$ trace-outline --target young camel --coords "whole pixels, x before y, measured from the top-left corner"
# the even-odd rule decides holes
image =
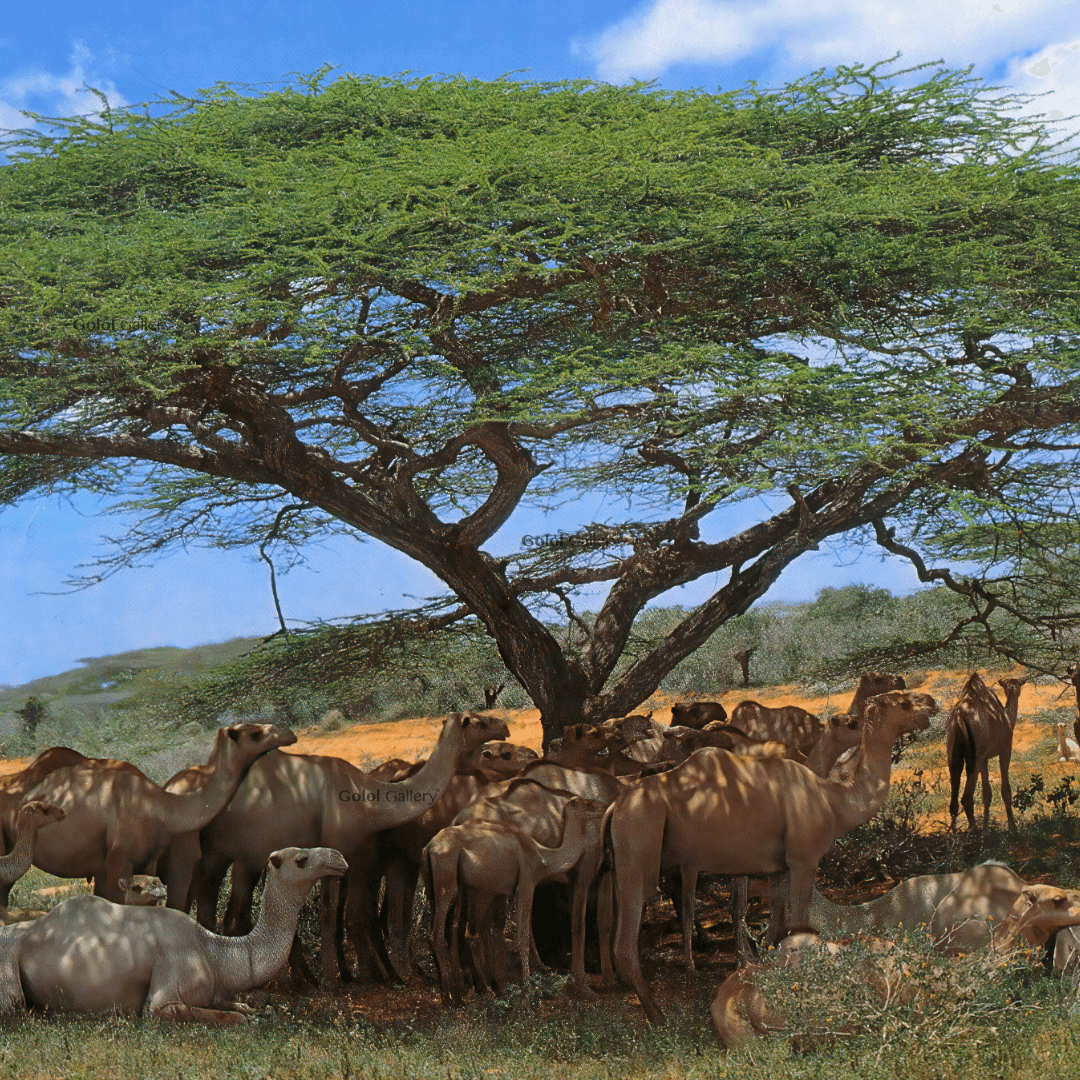
[[[348,864],[335,850],[288,848],[270,856],[258,923],[249,936],[238,938],[221,937],[201,927],[184,912],[155,906],[121,906],[96,896],[80,896],[64,901],[41,919],[0,930],[0,1012],[9,1013],[22,1008],[48,1008],[74,1012],[140,1014],[174,1020],[197,1020],[213,1023],[244,1023],[250,1010],[235,1000],[237,994],[268,982],[285,964],[304,899],[318,877],[344,875]]]
[[[976,828],[974,813],[974,792],[977,774],[981,776],[983,799],[983,830],[988,829],[992,796],[989,781],[989,759],[999,757],[1002,799],[1005,805],[1009,832],[1015,831],[1009,775],[1013,734],[1016,722],[1019,694],[1027,678],[1009,678],[1000,680],[999,685],[1007,692],[1004,706],[976,673],[972,673],[963,688],[959,699],[949,715],[946,739],[946,754],[950,776],[951,794],[950,806],[951,829],[955,831],[960,805],[964,808],[970,831]],[[959,797],[960,781],[965,769],[967,774],[962,797]]]
[[[1072,739],[1066,737],[1066,725],[1058,722],[1057,727],[1059,762],[1069,762],[1080,763],[1080,746]]]
[[[1044,946],[1052,934],[1062,931],[1062,936],[1080,923],[1080,892],[1044,885],[1024,886],[998,926],[981,942],[1003,953],[1015,949],[1022,941],[1034,946]],[[763,970],[763,964],[740,969],[722,983],[710,1007],[710,1018],[721,1044],[731,1050],[746,1044],[755,1035],[782,1031],[790,1025],[774,1004],[768,1002],[753,981],[753,972]],[[781,943],[773,963],[786,967],[796,965],[816,950],[836,958],[844,948],[832,942],[824,943],[815,932],[797,932]],[[889,960],[890,946],[881,941],[884,960],[866,972],[866,979],[883,997],[897,994],[902,970]]]
[[[863,904],[847,906],[833,904],[814,888],[808,910],[808,926],[819,932],[871,933],[893,927],[910,930],[924,925],[936,947],[948,952],[969,949],[989,944],[994,924],[1000,924],[1010,912],[1026,883],[1002,863],[986,862],[968,870],[951,874],[923,875],[907,879],[882,896]]]
[[[64,812],[60,807],[38,800],[27,800],[20,805],[15,816],[14,844],[9,853],[0,858],[0,881],[4,894],[4,903],[0,905],[0,921],[6,924],[16,918],[8,918],[7,898],[13,885],[31,867],[38,831],[44,826],[64,818]]]
[[[514,827],[497,821],[472,821],[444,829],[425,847],[421,866],[425,887],[433,909],[432,946],[439,966],[444,1006],[461,1003],[465,987],[457,958],[456,933],[447,942],[446,920],[461,890],[466,900],[466,932],[476,971],[486,988],[492,987],[492,915],[495,896],[514,896],[515,947],[524,980],[528,980],[533,895],[538,884],[567,875],[586,855],[590,833],[597,834],[606,806],[576,797],[565,804],[563,838],[558,847],[545,847]]]
[[[757,876],[786,873],[788,896],[788,927],[804,925],[818,862],[837,837],[873,817],[889,792],[892,745],[899,734],[929,728],[929,717],[938,708],[930,695],[894,690],[867,702],[860,752],[849,774],[840,782],[817,776],[802,765],[781,759],[750,760],[719,750],[700,750],[678,768],[640,781],[615,799],[604,821],[613,851],[617,916],[613,954],[617,975],[634,988],[651,1022],[664,1021],[642,975],[637,942],[645,898],[655,893],[661,869],[680,867],[685,889],[702,872]]]

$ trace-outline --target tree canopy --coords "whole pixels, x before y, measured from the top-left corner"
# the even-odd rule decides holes
[[[777,90],[670,92],[646,85],[313,76],[271,93],[219,85],[193,98],[57,121],[10,136],[0,189],[0,498],[10,504],[38,490],[96,489],[141,518],[98,569],[103,574],[181,542],[292,546],[337,529],[377,538],[425,565],[449,587],[449,601],[412,617],[425,628],[478,618],[542,712],[547,739],[568,722],[625,714],[726,620],[748,609],[798,555],[842,533],[913,561],[923,581],[941,581],[965,600],[964,627],[979,626],[1008,653],[999,618],[1027,628],[1039,664],[1077,623],[1076,449],[1080,448],[1077,325],[1080,216],[1076,166],[1041,123],[966,72],[936,71],[912,87],[880,65],[819,72]],[[484,549],[523,504],[550,506],[586,490],[611,492],[626,518],[531,541],[510,558]],[[714,593],[630,664],[618,665],[644,606],[679,585],[719,573]],[[702,523],[726,506],[763,494],[771,497],[757,523],[721,540],[702,540]],[[606,586],[599,611],[580,612],[580,589]],[[540,616],[553,607],[573,633],[557,637]]]

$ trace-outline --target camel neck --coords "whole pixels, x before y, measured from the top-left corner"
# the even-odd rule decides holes
[[[268,873],[262,895],[257,923],[248,935],[236,937],[224,936],[205,931],[207,948],[216,976],[219,996],[224,999],[236,994],[262,985],[274,977],[286,962],[294,937],[302,904],[311,887],[310,880],[290,887],[277,875]]]
[[[11,885],[30,869],[37,832],[37,828],[29,828],[17,821],[15,842],[11,851],[0,859],[0,884]]]
[[[235,792],[242,777],[242,763],[239,749],[223,730],[219,735],[207,766],[205,783],[186,793],[175,793],[162,789],[162,812],[171,832],[191,832],[201,829],[223,810]]]
[[[880,717],[877,722],[867,721],[864,727],[862,743],[852,770],[843,780],[828,782],[828,791],[833,809],[839,821],[844,823],[844,832],[868,821],[884,803],[890,787],[892,748],[896,733],[890,725],[881,722]]]
[[[588,822],[584,815],[571,812],[565,819],[562,841],[558,848],[541,848],[546,871],[552,876],[565,874],[577,864],[583,854],[587,840]]]

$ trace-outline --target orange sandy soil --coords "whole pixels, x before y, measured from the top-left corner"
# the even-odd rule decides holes
[[[692,975],[682,969],[679,924],[670,903],[649,903],[641,936],[643,969],[661,1006],[697,1002],[703,1010],[718,985],[734,968],[728,900],[724,888],[707,886],[699,891],[698,909],[700,921],[709,936],[705,950],[695,950],[698,971]],[[408,986],[401,988],[348,984],[342,989],[315,989],[282,976],[271,988],[247,995],[253,1006],[269,1000],[301,1016],[317,1017],[344,1011],[379,1026],[390,1022],[433,1020],[441,1010],[437,986],[414,975]],[[293,752],[338,755],[365,769],[394,756],[412,760],[431,753],[445,717],[426,717],[386,723],[364,724],[327,733],[317,728],[301,731]],[[1061,685],[1028,686],[1022,691],[1013,758],[1049,738],[1057,738],[1054,729],[1045,723],[1024,724],[1025,715],[1072,704],[1071,689],[1062,697]],[[807,697],[791,686],[731,690],[717,697],[729,709],[748,696],[768,705],[795,704],[816,713],[843,711],[851,695]],[[515,742],[540,750],[541,730],[538,710],[500,711]],[[934,695],[944,713],[954,704],[966,674],[932,670],[916,688]],[[624,989],[601,993],[605,1007],[642,1026],[645,1019],[635,996]],[[946,792],[948,783],[940,715],[932,738],[940,742],[940,767],[923,768],[923,780]],[[1060,774],[1075,773],[1077,766],[1053,763],[1038,766],[1051,788]],[[836,897],[852,903],[887,889],[892,883],[880,882],[855,895]],[[0,760],[0,776],[21,770],[31,759]],[[948,826],[947,816],[940,812],[925,822],[935,832]],[[652,710],[657,722],[670,723],[670,705]],[[895,780],[911,776],[913,770],[902,763],[893,772]],[[1014,766],[1014,786],[1030,769]],[[925,737],[913,752],[924,756],[928,747]],[[77,886],[58,886],[42,892],[59,892]],[[1001,811],[1000,795],[995,792],[994,811]],[[424,963],[429,975],[435,975],[430,959]],[[976,808],[979,813],[981,795],[976,792]],[[997,777],[992,769],[992,782],[996,789]]]

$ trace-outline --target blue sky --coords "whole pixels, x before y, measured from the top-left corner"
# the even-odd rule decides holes
[[[55,115],[92,111],[95,102],[81,87],[95,85],[116,105],[145,101],[172,91],[185,94],[221,81],[271,85],[329,63],[356,74],[460,74],[485,79],[519,71],[534,79],[592,78],[615,82],[651,78],[668,87],[735,88],[751,78],[766,86],[782,83],[819,67],[879,60],[900,51],[905,65],[940,59],[1016,91],[1045,94],[1036,109],[1063,121],[1063,130],[1077,130],[1080,111],[1080,0],[649,0],[638,4],[614,0],[462,0],[382,3],[324,0],[315,12],[294,3],[79,4],[42,0],[8,6],[0,36],[0,128],[25,125],[20,109]],[[62,594],[64,580],[102,549],[101,538],[122,531],[90,498],[71,503],[37,497],[0,514],[0,628],[6,647],[0,655],[0,683],[15,684],[75,666],[76,660],[151,645],[188,645],[268,632],[275,624],[265,565],[243,553],[193,550],[174,553],[148,568],[126,572],[83,592]],[[443,591],[431,574],[381,545],[342,540],[312,552],[308,563],[279,582],[286,617],[300,621],[402,606],[408,595],[426,597]],[[823,586],[863,580],[903,592],[915,586],[914,574],[905,566],[838,547],[805,556],[786,573],[769,598],[809,599]],[[558,520],[562,528],[606,517],[617,509],[583,501]],[[521,512],[506,529],[504,543],[528,532],[551,531],[537,514]],[[687,604],[703,598],[714,584],[709,579],[666,599]],[[730,516],[711,525],[718,534],[743,523]]]

